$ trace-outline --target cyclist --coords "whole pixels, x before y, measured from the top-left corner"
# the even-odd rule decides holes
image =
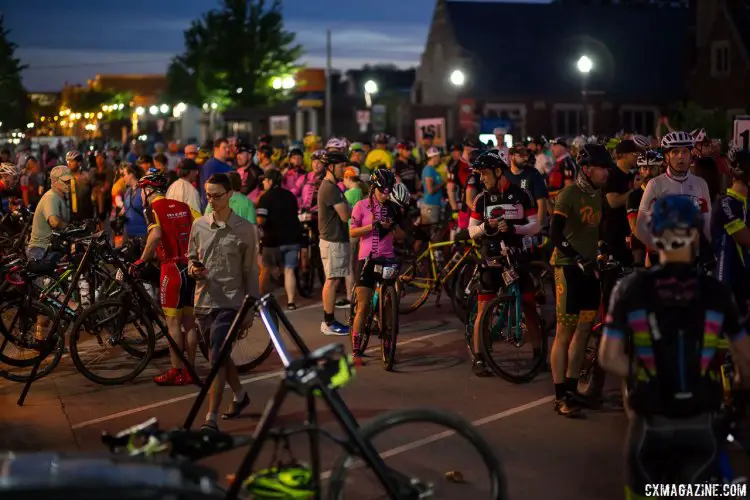
[[[697,483],[712,481],[718,474],[718,450],[723,444],[725,435],[716,417],[721,408],[723,397],[720,369],[722,352],[729,346],[740,374],[750,374],[750,342],[730,293],[715,278],[699,273],[693,263],[695,252],[704,223],[702,214],[692,202],[684,196],[666,195],[654,202],[650,224],[651,239],[659,252],[661,265],[634,274],[622,280],[614,290],[599,351],[599,363],[607,370],[627,380],[629,402],[635,415],[630,424],[626,445],[626,498],[645,498],[647,485],[658,482]]]
[[[12,199],[15,199],[19,194],[17,187],[19,172],[15,165],[9,162],[4,162],[0,164],[0,213],[12,211],[11,210]]]
[[[540,229],[537,206],[530,192],[512,183],[505,177],[505,173],[510,169],[507,156],[503,150],[491,150],[482,154],[472,164],[472,169],[479,174],[485,190],[477,196],[472,210],[469,231],[471,238],[482,241],[482,255],[487,259],[501,256],[501,243],[505,243],[507,247],[523,251],[523,236],[538,234]],[[476,376],[486,376],[491,373],[479,353],[479,346],[481,331],[479,320],[488,302],[493,299],[504,284],[500,268],[485,268],[482,272],[479,286],[477,319],[474,324],[473,346],[474,356],[472,370]],[[541,332],[537,317],[534,283],[528,269],[516,269],[521,279],[522,306],[525,313],[527,327],[529,331],[535,359],[541,356]]]
[[[651,207],[659,197],[671,194],[677,194],[687,196],[698,206],[704,216],[704,234],[706,238],[710,238],[710,223],[711,201],[709,190],[705,180],[690,173],[691,153],[694,143],[692,136],[686,132],[674,131],[666,134],[662,139],[661,145],[665,156],[666,172],[652,179],[645,188],[639,209],[636,224],[636,237],[645,244],[648,249],[653,249],[648,226],[648,219]],[[649,255],[649,263],[654,264],[653,259],[656,255]]]
[[[549,173],[547,183],[549,191],[550,200],[553,206],[550,208],[554,209],[554,202],[557,196],[562,189],[567,186],[573,184],[576,178],[577,167],[568,150],[568,145],[565,139],[558,137],[552,141],[550,146],[554,159],[554,165]]]
[[[599,283],[594,275],[594,266],[598,251],[599,229],[602,213],[602,201],[601,189],[605,185],[612,158],[603,145],[589,144],[582,147],[578,157],[579,170],[574,184],[565,187],[558,195],[551,221],[550,238],[555,248],[550,262],[555,268],[557,329],[551,352],[550,363],[555,389],[555,409],[560,415],[569,416],[576,415],[587,401],[577,394],[578,377],[589,335],[601,300]]]
[[[740,311],[743,315],[747,314],[750,301],[750,292],[747,287],[750,282],[750,231],[748,227],[747,206],[748,186],[750,182],[750,152],[733,148],[728,154],[733,178],[732,185],[718,201],[718,209],[714,210],[711,222],[712,240],[717,261],[716,278],[726,284],[733,293]]]
[[[139,259],[131,265],[130,273],[137,276],[145,266],[157,253],[161,263],[160,284],[160,300],[166,319],[168,332],[180,350],[186,347],[188,362],[194,363],[197,345],[197,337],[195,332],[192,306],[195,283],[187,274],[187,252],[192,222],[201,216],[183,202],[167,199],[165,195],[168,184],[167,178],[158,173],[144,175],[139,181],[145,217],[148,225],[148,235],[145,246]],[[194,383],[186,369],[182,367],[180,357],[170,349],[171,369],[153,378],[156,385],[184,385]]]
[[[712,155],[712,142],[704,128],[699,128],[692,131],[690,134],[694,140],[694,146],[692,150],[692,172],[697,176],[705,180],[708,186],[711,200],[715,201],[720,193],[721,187],[721,175],[716,161]]]
[[[450,164],[447,179],[447,191],[449,203],[457,219],[459,233],[469,228],[469,215],[475,199],[481,188],[481,183],[478,173],[472,172],[470,159],[473,152],[481,148],[481,143],[477,136],[467,136],[463,142],[463,150],[459,159]],[[459,239],[459,234],[455,234],[456,238]]]
[[[638,177],[639,183],[628,195],[626,202],[626,210],[628,222],[631,230],[631,236],[628,236],[629,246],[632,253],[634,262],[642,266],[645,262],[645,248],[641,242],[634,236],[638,212],[641,200],[646,186],[649,180],[659,175],[664,159],[661,153],[655,150],[648,150],[639,154],[637,162],[639,173]]]
[[[293,193],[297,199],[298,204],[299,204],[305,180],[306,174],[303,162],[304,160],[304,155],[301,149],[293,148],[288,152],[288,165],[284,174],[282,186]]]
[[[27,253],[30,260],[42,260],[52,239],[52,232],[66,227],[70,221],[71,216],[67,199],[70,195],[71,182],[73,178],[69,169],[65,166],[60,165],[52,169],[50,173],[51,189],[44,193],[34,213]],[[51,252],[45,257],[55,263],[60,257],[60,253]]]
[[[363,366],[360,336],[371,305],[375,280],[374,269],[375,261],[371,260],[364,265],[368,258],[372,259],[393,258],[395,254],[393,244],[394,231],[400,231],[401,212],[400,207],[389,198],[397,181],[392,171],[385,168],[379,168],[373,171],[369,196],[356,204],[352,212],[350,231],[350,238],[360,238],[358,258],[359,266],[362,270],[355,287],[356,301],[357,306],[352,331],[352,347],[354,363],[358,366]]]

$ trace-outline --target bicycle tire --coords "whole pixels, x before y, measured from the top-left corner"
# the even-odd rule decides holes
[[[474,325],[476,318],[478,303],[478,292],[475,286],[469,294],[467,298],[466,313],[463,321],[465,326],[464,330],[465,336],[465,343],[470,358],[473,362],[475,359],[475,354],[473,345]]]
[[[454,286],[450,297],[452,306],[455,313],[460,320],[465,323],[467,315],[466,306],[467,308],[468,295],[465,290],[469,285],[474,273],[476,263],[472,260],[467,260],[455,274]]]
[[[69,349],[71,358],[79,372],[85,377],[93,382],[103,385],[120,385],[132,381],[144,370],[153,357],[155,344],[155,336],[152,323],[147,316],[140,314],[139,319],[147,330],[146,345],[146,350],[142,357],[135,357],[140,361],[127,375],[111,378],[106,378],[93,373],[81,360],[77,342],[81,337],[82,330],[85,335],[90,335],[85,329],[87,321],[91,321],[98,309],[103,309],[107,307],[118,307],[122,309],[129,308],[129,304],[125,305],[119,299],[110,299],[98,302],[79,316],[73,327],[70,337]],[[121,346],[127,345],[127,342],[120,342]]]
[[[429,409],[407,409],[387,412],[379,415],[359,428],[360,435],[366,440],[371,442],[376,436],[397,426],[407,424],[420,423],[438,425],[449,429],[469,442],[474,449],[481,458],[487,469],[491,485],[490,498],[494,500],[508,500],[506,476],[501,461],[495,454],[490,445],[470,422],[455,414]],[[328,494],[328,500],[345,500],[343,496],[343,489],[348,471],[354,457],[348,453],[344,453],[336,462],[332,469]]]
[[[545,335],[541,334],[542,348],[542,354],[539,358],[535,360],[530,369],[524,374],[520,375],[510,373],[500,364],[495,361],[492,357],[490,347],[492,345],[491,338],[493,325],[490,323],[493,317],[492,313],[497,307],[504,306],[506,313],[503,314],[504,321],[508,324],[517,299],[516,296],[508,295],[503,295],[493,299],[487,304],[482,312],[480,319],[481,336],[480,337],[480,347],[483,358],[485,362],[492,372],[506,380],[517,384],[527,382],[533,379],[539,372],[544,365],[546,352],[547,340]]]
[[[584,352],[584,356],[579,375],[579,379],[577,388],[579,393],[588,397],[600,397],[606,380],[606,373],[601,367],[598,362],[598,353],[599,341],[595,333],[589,335],[589,340]]]
[[[398,312],[398,299],[396,291],[394,287],[390,285],[386,285],[381,288],[382,293],[378,300],[380,320],[379,323],[380,327],[381,355],[383,366],[386,371],[392,371],[394,366],[399,329]]]
[[[36,362],[52,357],[48,364],[38,370],[34,380],[38,380],[46,376],[55,370],[59,363],[64,352],[64,335],[58,335],[57,341],[55,347],[46,357],[42,358],[41,352],[36,356],[21,361],[7,356],[3,353],[0,357],[1,362],[15,368],[31,368]],[[0,377],[4,378],[10,381],[20,383],[25,383],[30,379],[30,375],[20,374],[15,372],[2,369],[0,372]],[[52,320],[55,314],[52,310],[41,304],[33,302],[29,305],[39,313],[43,314]],[[67,328],[64,323],[61,323],[64,332]],[[16,344],[11,340],[6,337],[7,341]]]
[[[425,266],[427,271],[421,270],[419,263],[427,261],[430,257],[425,257],[411,262],[410,264],[406,266],[404,272],[400,273],[399,279],[396,283],[396,288],[399,295],[399,313],[403,315],[407,315],[412,313],[419,309],[427,300],[432,289],[432,284],[426,280],[434,281],[434,275],[431,279],[424,276],[419,276],[420,272],[424,271],[424,274],[431,274],[432,268],[428,261]],[[425,284],[422,293],[416,301],[410,305],[405,305],[401,299],[404,284],[402,279],[405,275],[408,276],[411,268],[412,274],[419,279],[425,280]]]

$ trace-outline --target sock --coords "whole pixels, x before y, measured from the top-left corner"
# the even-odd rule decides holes
[[[206,415],[205,421],[208,422],[210,421],[215,422],[217,421],[216,414],[216,412],[209,411]]]
[[[567,387],[565,383],[560,383],[558,384],[554,384],[555,392],[556,399],[562,399],[565,395],[567,391]]]
[[[243,389],[241,389],[240,392],[234,395],[233,400],[234,402],[239,403],[244,399],[246,395],[246,391]]]
[[[328,325],[329,325],[335,321],[335,318],[333,313],[328,313],[324,312],[324,322]]]
[[[577,392],[577,390],[578,378],[574,378],[566,377],[565,381],[565,385],[566,385],[568,391],[575,393]]]
[[[352,335],[352,347],[353,355],[357,356],[361,355],[361,337],[359,333],[354,332]]]

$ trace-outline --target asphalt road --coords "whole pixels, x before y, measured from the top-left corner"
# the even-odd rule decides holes
[[[431,299],[419,312],[401,318],[401,332],[396,370],[386,373],[380,365],[376,343],[372,348],[367,365],[357,370],[357,378],[340,392],[360,424],[387,410],[422,407],[451,411],[474,423],[502,460],[513,499],[554,498],[558,500],[614,499],[622,497],[622,442],[627,419],[613,402],[581,419],[566,419],[552,412],[552,384],[548,373],[543,373],[530,383],[517,386],[498,378],[476,378],[471,374],[460,322],[454,316],[448,303],[438,310]],[[0,381],[0,422],[0,448],[22,451],[51,450],[102,451],[98,438],[103,430],[116,431],[156,416],[164,428],[181,425],[198,391],[196,387],[157,387],[149,379],[165,368],[165,360],[155,361],[133,384],[111,387],[96,385],[79,375],[67,356],[52,375],[34,384],[24,407],[15,406],[21,385]],[[387,463],[435,481],[442,490],[441,498],[481,498],[487,481],[471,473],[478,471],[477,459],[457,437],[437,435],[442,429],[411,426],[375,441],[380,452],[389,451]],[[280,360],[274,353],[262,366],[241,378],[253,401],[241,419],[219,423],[224,431],[250,434],[279,383]],[[319,334],[322,310],[318,302],[299,302],[299,309],[288,316],[311,348],[349,339]],[[223,474],[233,473],[244,453],[236,451],[206,461]],[[304,417],[303,402],[291,398],[281,412],[280,424],[300,423]],[[373,480],[360,471],[358,480],[373,487],[361,486],[355,498],[376,498]],[[323,441],[323,468],[328,470],[339,452],[336,446]],[[446,483],[442,475],[451,470],[461,471],[468,483],[459,485]],[[292,445],[298,460],[310,460],[304,442],[295,440]],[[330,413],[321,409],[320,421],[333,430],[337,427]],[[262,455],[261,466],[266,466],[270,450]],[[205,361],[199,364],[201,375],[208,373]],[[228,405],[232,393],[226,390],[225,401]],[[618,395],[607,393],[614,402]],[[205,414],[201,410],[198,426]]]

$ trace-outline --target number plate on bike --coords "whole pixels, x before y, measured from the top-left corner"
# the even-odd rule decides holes
[[[299,221],[304,222],[308,222],[312,220],[312,214],[308,213],[302,213],[298,215]]]
[[[374,268],[375,273],[382,275],[383,279],[387,280],[392,279],[395,275],[397,271],[397,267],[393,266],[389,266],[375,265]]]
[[[124,276],[122,270],[118,269],[117,268],[115,279],[117,280],[115,281],[121,282],[124,280]]]
[[[514,269],[506,269],[502,274],[503,279],[506,286],[509,286],[515,282],[519,279],[519,275],[517,273]]]

